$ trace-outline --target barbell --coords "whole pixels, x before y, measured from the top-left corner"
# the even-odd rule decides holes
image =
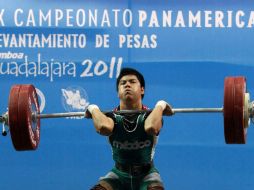
[[[9,96],[8,111],[0,116],[0,122],[3,123],[3,129],[4,129],[6,125],[9,126],[12,142],[15,149],[19,151],[26,150],[33,150],[37,149],[40,139],[40,119],[67,117],[84,116],[85,112],[74,112],[58,113],[44,114],[40,113],[38,97],[34,86],[30,84],[25,85],[15,85],[11,87]],[[247,130],[250,124],[250,120],[254,119],[254,102],[250,102],[250,95],[246,90],[246,78],[242,76],[237,77],[226,77],[224,81],[224,103],[223,107],[217,108],[174,108],[172,109],[174,113],[193,113],[197,112],[202,113],[213,113],[222,112],[224,116],[224,132],[225,142],[228,144],[246,144]],[[104,115],[110,112],[117,114],[138,114],[146,112],[149,113],[153,110],[121,110],[119,111],[103,111]],[[6,131],[2,130],[4,135],[6,135]]]

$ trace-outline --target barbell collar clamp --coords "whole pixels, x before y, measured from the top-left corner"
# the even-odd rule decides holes
[[[254,101],[252,101],[251,103],[250,101],[249,108],[249,116],[250,118],[254,118]]]
[[[8,111],[6,112],[2,115],[0,117],[0,123],[2,123],[2,136],[7,136],[7,132],[6,128],[8,125]]]
[[[6,128],[7,124],[6,126],[5,123],[3,123],[2,128],[2,136],[7,136],[7,132]]]
[[[8,124],[8,112],[7,112],[2,115],[0,115],[0,123]]]

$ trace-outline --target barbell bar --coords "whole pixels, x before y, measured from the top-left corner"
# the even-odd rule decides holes
[[[32,113],[32,118],[33,120],[40,119],[60,118],[73,117],[84,117],[85,115],[85,111],[81,112],[66,112],[58,113],[42,114]],[[223,108],[172,108],[173,113],[218,113],[223,112]],[[148,109],[150,110],[129,110],[111,111],[101,111],[105,114],[109,114],[107,113],[113,112],[116,114],[137,114],[148,113],[152,112],[153,109]],[[0,116],[0,123],[5,123],[7,126],[8,124],[8,111],[7,113]]]
[[[32,117],[35,121],[37,118],[42,119],[58,118],[75,117],[84,117],[85,115],[85,111],[81,112],[66,112],[58,113],[42,114],[32,113]],[[223,112],[223,108],[172,108],[173,113],[218,113]],[[113,112],[116,114],[135,114],[148,113],[152,112],[153,109],[148,109],[150,110],[129,110],[111,111],[101,111],[105,114],[112,112]],[[8,126],[8,113],[1,116],[0,117],[0,122],[2,123],[6,123]]]
[[[9,126],[13,144],[16,150],[35,150],[38,146],[40,138],[40,119],[70,117],[84,117],[85,113],[83,112],[74,112],[58,113],[44,114],[40,113],[38,99],[34,85],[27,84],[29,85],[16,85],[12,86],[9,97],[8,112],[0,116],[0,122]],[[221,108],[174,108],[171,110],[175,113],[223,113],[224,117],[224,128],[225,140],[227,144],[246,144],[247,130],[250,124],[250,119],[254,117],[254,102],[250,102],[250,94],[246,92],[246,81],[245,77],[241,76],[239,77],[226,77],[224,83],[224,106]],[[102,111],[106,114],[112,112],[116,114],[138,114],[146,112],[149,113],[153,110],[121,110],[119,111]]]
[[[215,113],[219,112],[223,112],[223,108],[172,108],[172,111],[175,113],[196,113],[194,112],[203,113],[209,113],[213,112]],[[59,113],[43,114],[39,114],[34,117],[36,117],[42,119],[54,118],[71,117],[84,117],[84,112],[67,112],[65,113]],[[101,111],[105,114],[112,112],[113,112],[116,114],[135,114],[148,113],[152,112],[152,108],[151,110],[130,110],[112,111]]]

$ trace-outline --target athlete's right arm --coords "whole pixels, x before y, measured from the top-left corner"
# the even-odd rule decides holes
[[[89,105],[85,114],[85,117],[88,118],[92,118],[93,120],[94,126],[97,132],[102,135],[108,136],[112,134],[114,126],[114,120],[109,117],[108,117],[103,113],[102,113],[97,105],[92,104],[90,105]]]

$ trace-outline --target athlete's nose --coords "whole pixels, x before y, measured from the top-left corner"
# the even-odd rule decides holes
[[[129,81],[126,81],[125,86],[124,84],[124,88],[130,87],[131,86]]]

